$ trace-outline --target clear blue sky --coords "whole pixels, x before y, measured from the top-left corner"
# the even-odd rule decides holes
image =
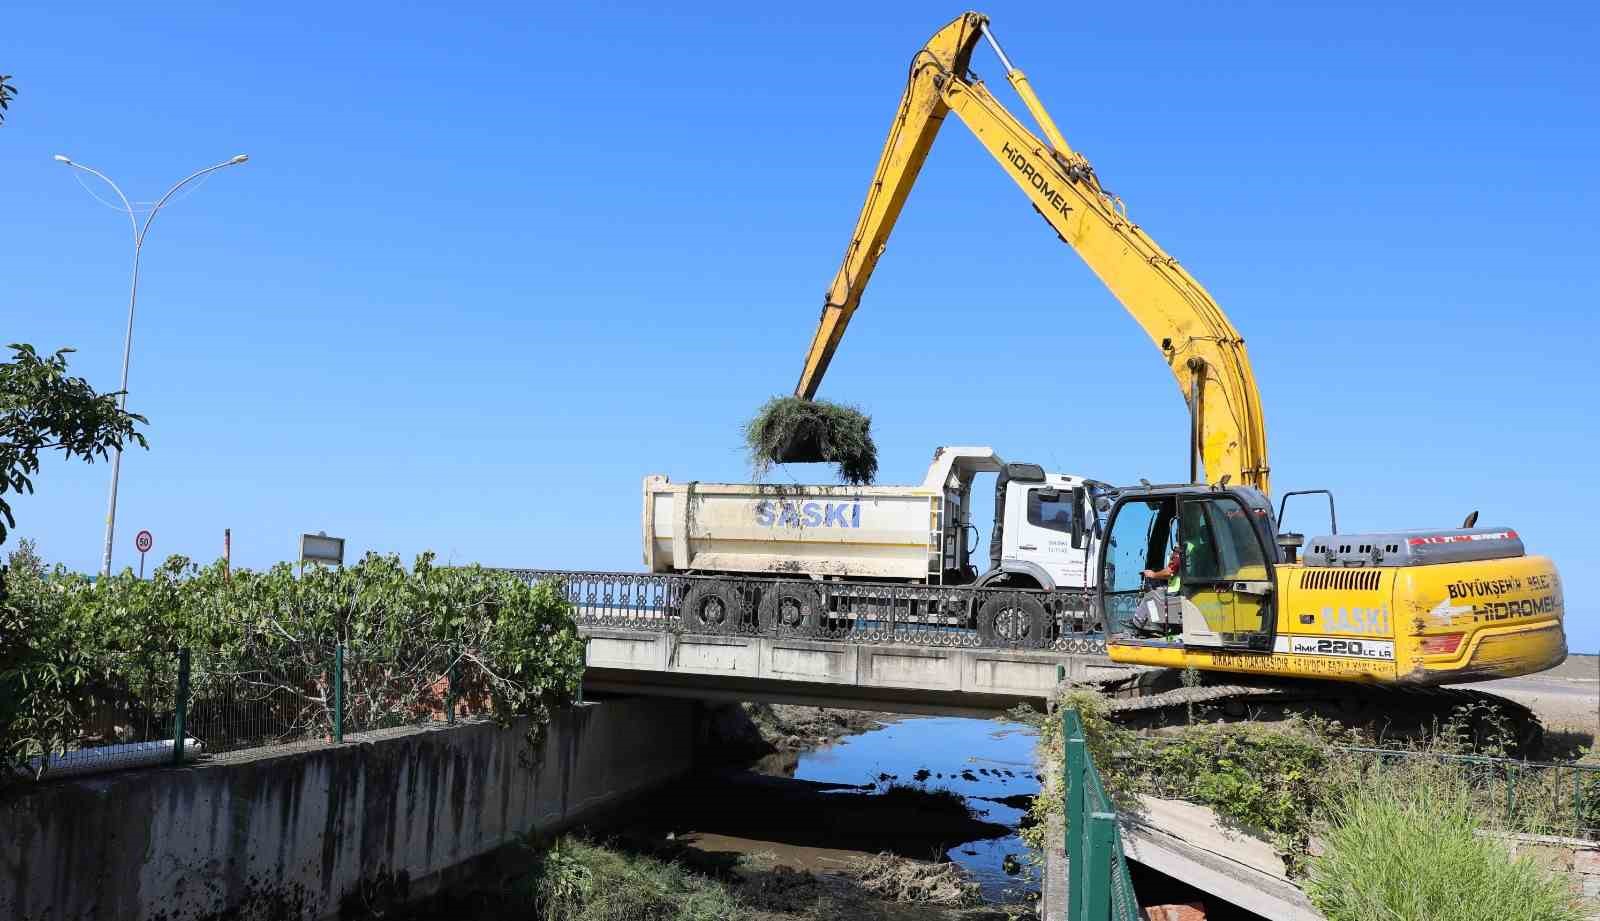
[[[151,199],[187,170],[245,151],[252,157],[161,214],[146,250],[129,405],[150,417],[150,448],[125,462],[116,563],[135,564],[134,531],[152,529],[157,552],[214,558],[229,526],[238,563],[259,567],[295,555],[297,534],[322,528],[366,549],[520,566],[638,569],[640,476],[733,481],[747,476],[737,427],[763,398],[791,388],[916,47],[961,8],[922,5],[404,5],[106,5],[8,4],[0,60],[21,90],[0,136],[0,327],[4,340],[78,348],[74,368],[103,389],[116,388],[127,272],[127,227],[50,158],[57,151],[108,171],[134,198]],[[1456,525],[1474,507],[1561,565],[1574,648],[1597,649],[1595,345],[1600,16],[1593,4],[1470,3],[992,5],[995,30],[1077,146],[1143,225],[1204,282],[1248,338],[1265,401],[1276,488],[1332,487],[1346,530]],[[1144,335],[954,120],[932,155],[822,393],[861,404],[874,415],[886,483],[918,480],[936,444],[991,444],[1010,458],[1116,481],[1179,479],[1186,473],[1184,404]],[[90,571],[98,561],[108,467],[50,463],[16,512],[47,557]],[[975,64],[1010,99],[989,50]]]

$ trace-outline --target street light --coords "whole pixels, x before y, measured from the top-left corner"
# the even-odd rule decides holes
[[[56,154],[54,160],[99,178],[112,188],[122,202],[124,212],[129,216],[133,234],[134,250],[127,325],[121,375],[119,407],[125,410],[132,334],[139,276],[140,255],[145,237],[156,215],[175,193],[194,180],[230,166],[241,164],[248,160],[248,155],[241,154],[222,162],[196,171],[175,184],[151,207],[141,227],[137,212],[119,187],[108,177],[98,170],[74,161],[64,155]],[[119,445],[114,452],[105,532],[101,576],[110,576],[111,570],[116,510],[122,450]]]

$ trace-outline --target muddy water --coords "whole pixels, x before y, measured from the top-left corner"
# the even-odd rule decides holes
[[[687,858],[717,868],[749,859],[812,872],[839,873],[861,865],[864,856],[885,852],[920,861],[954,860],[980,885],[985,900],[993,904],[1022,902],[1038,892],[1040,879],[1017,832],[1039,784],[1032,758],[1037,736],[1031,728],[1019,724],[960,718],[905,718],[804,751],[774,754],[748,769],[708,767],[632,808],[628,835],[647,845],[688,849]]]
[[[874,793],[899,783],[935,790],[949,790],[961,796],[976,817],[1004,828],[1001,834],[956,842],[943,853],[966,870],[981,886],[987,901],[1014,902],[1039,889],[1038,871],[1030,865],[1018,830],[1032,796],[1041,789],[1033,754],[1038,739],[1033,729],[1019,724],[985,720],[940,717],[905,719],[800,755],[789,775],[798,780],[849,785],[870,784]]]

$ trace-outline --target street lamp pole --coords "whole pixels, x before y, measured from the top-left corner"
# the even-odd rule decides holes
[[[249,158],[244,154],[196,171],[173,185],[152,207],[141,226],[135,209],[117,184],[97,169],[78,163],[63,155],[56,154],[54,160],[101,179],[116,192],[130,221],[134,243],[132,272],[119,393],[119,407],[125,411],[131,351],[131,342],[139,278],[140,256],[145,237],[156,215],[175,193],[191,182],[216,171],[246,162]],[[101,576],[108,577],[111,573],[113,543],[122,451],[119,444],[114,451],[105,530]]]

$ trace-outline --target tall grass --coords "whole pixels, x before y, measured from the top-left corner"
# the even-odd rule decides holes
[[[749,914],[723,884],[669,862],[611,850],[578,838],[563,837],[542,855],[532,871],[515,885],[519,898],[533,910],[526,917],[540,921],[739,921]]]
[[[1563,875],[1551,875],[1530,860],[1513,858],[1505,842],[1479,834],[1483,827],[1482,802],[1474,799],[1470,783],[1452,766],[1419,762],[1407,769],[1359,774],[1329,801],[1321,855],[1310,859],[1306,891],[1329,921],[1578,921],[1584,916]]]

